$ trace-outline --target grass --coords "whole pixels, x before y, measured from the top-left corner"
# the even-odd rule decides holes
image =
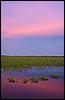
[[[48,76],[42,76],[38,77],[35,76],[35,77],[29,79],[25,79],[24,78],[23,83],[27,84],[26,83],[31,80],[33,84],[34,83],[38,83],[38,81],[43,81],[41,80],[46,81],[48,80]],[[17,82],[18,84],[18,80],[14,78],[11,76],[12,77],[8,77],[8,81],[14,83],[12,82]],[[50,74],[52,75],[48,75],[53,77],[51,78],[58,78],[59,80],[60,76],[57,74]]]
[[[44,80],[47,81],[48,80],[48,76],[40,76],[40,79],[44,81]]]
[[[57,74],[52,74],[52,76],[51,74],[52,78],[58,78],[58,80],[60,76]]]
[[[38,83],[38,80],[40,80],[36,77],[34,77],[29,80],[32,80],[32,82]]]
[[[27,83],[29,80],[28,79],[24,79],[23,82],[23,83]]]
[[[11,76],[12,77],[8,77],[8,81],[14,83],[12,82],[17,82],[18,84],[18,80],[14,78]]]
[[[1,56],[1,68],[7,69],[6,68],[13,70],[17,69],[16,70],[18,69],[29,68],[32,66],[38,66],[40,68],[42,66],[58,66],[56,67],[60,66],[64,67],[64,57],[62,56],[54,56],[56,57],[52,56],[46,56],[48,57],[43,56],[39,56],[41,57],[37,56],[39,57],[35,56],[37,57],[31,56]]]
[[[11,82],[15,82],[15,79],[12,77],[8,77],[8,81]]]

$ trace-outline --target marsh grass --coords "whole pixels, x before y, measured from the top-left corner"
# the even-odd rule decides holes
[[[15,83],[15,79],[12,77],[8,77],[8,81],[13,83],[14,81]]]
[[[24,79],[23,82],[23,83],[27,83],[29,80],[28,79]]]
[[[34,57],[28,56],[29,57],[23,56],[24,57],[20,56],[1,56],[1,67],[5,69],[7,68],[13,70],[17,69],[16,70],[20,69],[29,68],[33,66],[39,66],[37,67],[42,68],[42,66],[57,66],[55,67],[62,66],[63,68],[64,64],[64,57],[59,57],[61,56],[57,57],[52,56],[54,57],[48,56],[50,57],[46,57],[42,56],[44,57],[40,56],[41,57],[37,56],[39,57],[35,56],[37,57],[32,56]]]
[[[57,74],[51,74],[52,78],[58,78],[58,80],[60,76]]]
[[[38,83],[38,79],[39,80],[36,76],[32,78],[29,79],[33,81],[32,82]]]
[[[47,81],[48,80],[48,76],[40,76],[40,80]]]
[[[18,80],[11,76],[9,78],[8,76],[8,81],[14,83],[12,82],[17,82],[18,84]]]
[[[29,79],[25,79],[24,78],[23,83],[26,83],[31,80],[32,82],[30,83],[38,83],[38,81],[43,81],[41,80],[46,81],[48,80],[48,76],[46,76],[42,75],[44,76],[37,77],[35,76]],[[18,84],[18,80],[11,76],[9,78],[8,76],[8,81],[14,83],[12,82],[17,82]],[[59,80],[60,76],[57,74],[50,74],[52,75],[48,75],[53,77],[51,78],[58,78]]]

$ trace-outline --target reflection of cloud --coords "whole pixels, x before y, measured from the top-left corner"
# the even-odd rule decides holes
[[[28,96],[24,94],[29,93],[31,94],[29,95],[31,99],[32,98],[45,98],[43,99],[48,98],[49,100],[49,98],[53,99],[57,99],[57,98],[61,99],[62,98],[63,100],[64,94],[64,84],[63,80],[58,79],[60,80],[54,79],[56,80],[52,79],[47,80],[49,81],[44,81],[37,83],[32,83],[28,82],[27,84],[22,83],[21,85],[21,83],[23,80],[22,79],[17,81],[19,81],[19,83],[9,83],[7,79],[8,77],[8,75],[4,74],[6,75],[2,74],[1,77],[1,87],[2,97],[4,93],[6,96],[6,97],[11,96],[13,99],[13,97],[17,98],[17,97],[20,98],[18,97],[23,98],[21,97],[25,98],[23,97]],[[15,90],[16,92],[16,97],[15,95]]]

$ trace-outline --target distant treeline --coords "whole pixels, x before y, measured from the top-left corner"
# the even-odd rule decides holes
[[[3,56],[8,56],[19,57],[65,57],[63,56],[46,56],[48,55],[42,56],[44,55],[40,56],[36,56],[32,55],[28,56],[24,56],[14,55],[0,55]]]

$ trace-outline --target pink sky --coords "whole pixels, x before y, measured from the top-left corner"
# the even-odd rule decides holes
[[[38,1],[40,2],[36,1],[38,2],[31,1],[33,2],[29,1],[27,1],[23,2],[25,1],[20,2],[10,1],[11,2],[5,1],[7,2],[3,1],[1,3],[1,33],[2,35],[0,36],[5,37],[17,37],[32,36],[56,36],[63,35],[64,33],[64,2],[62,1],[52,1],[54,2],[48,1]]]

